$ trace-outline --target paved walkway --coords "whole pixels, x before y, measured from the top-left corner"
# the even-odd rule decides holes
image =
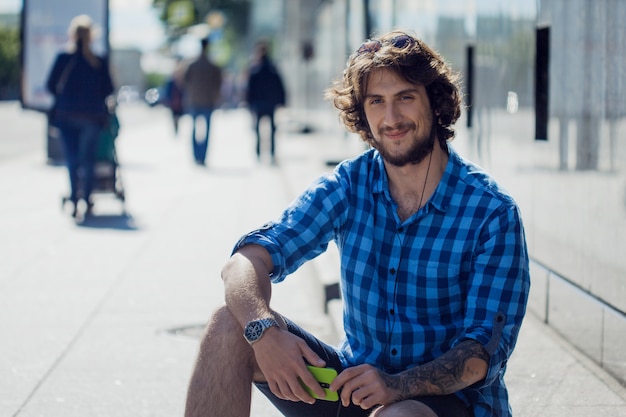
[[[102,194],[96,201],[95,216],[79,226],[60,208],[61,196],[68,188],[64,168],[46,165],[44,151],[2,161],[0,167],[2,200],[0,214],[0,416],[20,417],[125,416],[180,416],[183,412],[186,387],[196,352],[198,331],[212,310],[223,301],[219,271],[239,235],[279,214],[281,208],[327,167],[325,161],[355,154],[362,148],[357,139],[326,129],[304,136],[282,114],[277,166],[255,161],[251,121],[245,111],[217,112],[214,121],[207,168],[192,165],[188,120],[184,119],[179,137],[174,136],[166,109],[129,105],[119,109],[123,128],[118,148],[127,200],[125,216],[119,201]],[[515,416],[626,416],[626,389],[532,316],[528,316],[509,368],[508,381]],[[324,314],[322,281],[335,278],[335,259],[331,253],[303,267],[294,278],[275,288],[275,307],[333,344],[339,337],[333,317]],[[275,417],[279,415],[261,396],[254,394],[253,416]],[[14,115],[18,124],[22,112]]]

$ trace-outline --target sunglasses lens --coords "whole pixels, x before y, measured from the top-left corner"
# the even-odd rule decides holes
[[[395,47],[401,49],[405,48],[414,44],[414,39],[411,37],[406,35],[402,35],[400,36],[392,38],[390,43]]]
[[[376,40],[372,40],[364,42],[357,51],[358,54],[366,53],[375,52],[379,50],[381,46],[380,42]]]
[[[372,53],[376,52],[381,49],[383,43],[391,45],[396,48],[401,49],[411,46],[415,44],[415,39],[407,35],[402,35],[395,37],[388,41],[384,41],[374,40],[369,40],[363,43],[357,50],[357,54]]]

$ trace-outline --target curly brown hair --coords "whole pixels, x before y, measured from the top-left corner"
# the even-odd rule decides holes
[[[342,78],[336,80],[326,92],[326,98],[330,100],[339,111],[339,117],[349,131],[359,134],[362,140],[371,144],[374,139],[364,113],[363,100],[369,74],[375,69],[383,68],[392,70],[410,83],[424,86],[430,102],[436,128],[436,134],[441,146],[445,149],[446,141],[453,139],[455,133],[452,125],[460,118],[462,98],[460,91],[458,73],[453,72],[440,55],[422,41],[402,31],[393,31],[375,39],[366,41],[361,48],[350,56]],[[396,46],[398,38],[406,42]]]

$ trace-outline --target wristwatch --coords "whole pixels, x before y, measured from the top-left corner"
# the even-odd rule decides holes
[[[276,320],[272,318],[264,318],[262,319],[254,320],[247,323],[244,329],[244,336],[247,341],[251,345],[258,341],[263,335],[266,330],[271,327],[275,326],[279,326]]]

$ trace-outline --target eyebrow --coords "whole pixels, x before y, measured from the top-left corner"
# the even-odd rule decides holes
[[[394,97],[396,97],[404,95],[410,93],[415,94],[419,93],[417,88],[408,88],[403,90],[402,90],[394,94]],[[365,94],[364,98],[376,98],[384,96],[381,94],[375,94],[367,93],[369,94]]]

